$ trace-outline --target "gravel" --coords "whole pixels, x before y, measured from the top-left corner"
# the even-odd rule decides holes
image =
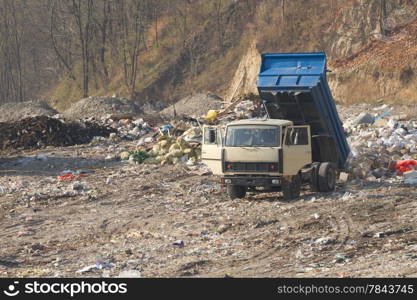
[[[58,113],[57,111],[50,107],[46,102],[40,101],[27,101],[25,102],[18,102],[20,103],[12,102],[6,103],[0,106],[0,122],[8,122],[17,121],[27,117],[48,116],[52,116]]]
[[[134,102],[130,100],[124,98],[106,97],[90,97],[81,100],[75,103],[68,109],[64,113],[64,117],[70,119],[84,119],[93,117],[98,119],[106,117],[110,115],[115,115],[136,116],[141,114],[142,112],[139,106]]]
[[[182,99],[173,105],[172,105],[161,111],[161,115],[167,118],[174,118],[174,108],[177,116],[199,117],[206,114],[208,110],[214,110],[221,109],[223,105],[223,99],[213,94],[194,94],[196,95],[189,96]]]

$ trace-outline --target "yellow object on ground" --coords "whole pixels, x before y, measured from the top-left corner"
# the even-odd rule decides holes
[[[207,120],[212,121],[216,119],[217,117],[217,111],[215,110],[209,110],[207,113],[207,114],[205,118]]]
[[[119,156],[121,160],[128,160],[130,156],[130,153],[127,151],[123,151]]]

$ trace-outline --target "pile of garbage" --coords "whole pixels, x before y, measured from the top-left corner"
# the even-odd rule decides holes
[[[100,136],[107,137],[116,130],[90,122],[68,122],[46,116],[32,117],[26,118],[16,122],[4,122],[0,123],[0,149],[25,149],[40,148],[48,146],[55,146],[55,147],[89,143],[95,136]]]
[[[122,151],[119,156],[121,160],[127,160],[140,163],[151,164],[173,164],[184,163],[190,166],[201,160],[201,143],[202,135],[200,127],[192,127],[177,136],[170,133],[178,129],[171,125],[166,125],[159,129],[159,130],[155,136],[150,136],[139,141],[139,145],[137,149],[133,151]]]
[[[151,132],[152,132],[158,129],[147,122],[145,122],[143,118],[136,118],[138,119],[128,118],[116,119],[113,117],[108,118],[103,118],[102,121],[103,124],[116,130],[119,137],[130,140],[134,140],[138,139]]]
[[[226,107],[222,110],[218,111],[217,121],[220,123],[227,123],[239,119],[243,119],[262,118],[267,116],[264,108],[260,101],[254,101],[259,99],[252,95],[247,96],[249,97],[243,97],[231,103]]]
[[[404,172],[400,170],[400,161],[409,164],[408,172],[414,169],[412,161],[417,160],[417,121],[402,119],[401,116],[395,116],[388,118],[390,110],[386,112],[379,115],[373,115],[369,113],[362,113],[356,119],[345,122],[344,126],[345,130],[348,135],[348,142],[351,148],[351,153],[348,162],[348,170],[352,178],[357,178],[375,181],[380,178],[388,178],[396,175],[402,176]]]

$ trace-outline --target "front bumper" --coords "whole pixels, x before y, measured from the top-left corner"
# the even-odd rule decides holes
[[[225,185],[251,186],[257,187],[268,186],[280,186],[282,182],[282,177],[258,177],[240,176],[236,176],[230,177],[224,176],[226,177],[221,178],[221,183]]]

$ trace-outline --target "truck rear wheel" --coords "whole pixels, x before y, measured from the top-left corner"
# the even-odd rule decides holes
[[[301,180],[300,175],[294,175],[293,177],[292,175],[290,180],[286,180],[284,179],[282,183],[282,191],[284,200],[292,200],[297,198],[300,196],[301,184]]]
[[[227,192],[229,196],[231,199],[240,198],[244,198],[246,194],[246,187],[242,186],[232,185],[227,185]]]
[[[318,172],[318,188],[320,192],[329,192],[334,190],[335,189],[336,179],[336,170],[335,165],[329,162],[326,162],[321,164],[320,165]]]

